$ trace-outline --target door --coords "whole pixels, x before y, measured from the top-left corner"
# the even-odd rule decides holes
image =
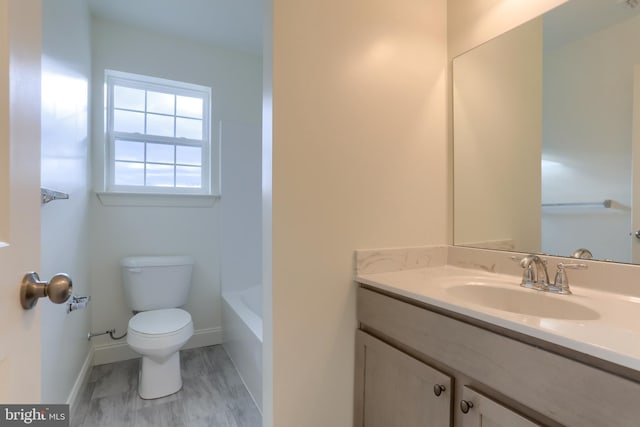
[[[640,235],[634,234],[640,230],[640,65],[634,66],[634,86],[632,116],[632,212],[632,224],[631,241],[632,263],[636,264],[640,263]]]
[[[449,427],[451,418],[451,402],[452,378],[439,371],[367,334],[358,330],[356,337],[355,421],[354,426],[359,427]]]
[[[530,421],[509,409],[465,386],[463,389],[462,397],[459,402],[458,410],[462,416],[460,425],[463,427],[541,427],[541,425]]]
[[[19,285],[25,273],[39,269],[40,245],[40,117],[41,5],[40,0],[0,0],[0,89],[0,243],[0,354],[0,403],[39,403],[41,379],[40,322],[39,307],[26,311],[21,308],[19,297]]]

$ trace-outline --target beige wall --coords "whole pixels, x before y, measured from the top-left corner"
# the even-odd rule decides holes
[[[551,9],[567,1],[568,0],[541,0],[524,2],[520,0],[447,0],[447,55],[450,60],[463,53]],[[448,78],[446,110],[450,112],[448,119],[448,154],[449,162],[452,162],[453,156],[452,91],[452,79]],[[453,216],[453,191],[448,191],[449,216]],[[448,176],[448,188],[453,190],[453,166]],[[449,242],[453,242],[453,226],[448,229]],[[449,65],[449,77],[451,74],[451,65]]]
[[[525,252],[540,252],[541,229],[540,225],[542,121],[542,87],[543,55],[542,18],[537,18],[456,58],[453,64],[453,117],[455,141],[454,148],[454,243],[482,247],[494,247],[493,242],[508,241],[517,250]]]
[[[539,0],[533,1],[511,0],[447,0],[448,40],[448,53],[450,58],[454,57],[547,11],[567,1],[568,0]]]
[[[273,360],[273,402],[265,398],[265,426],[290,427],[344,427],[352,425],[355,312],[355,286],[352,280],[354,249],[446,243],[447,218],[446,149],[446,4],[445,0],[359,1],[347,2],[336,0],[308,2],[273,0],[273,102],[272,241],[268,248],[272,253],[272,290],[272,335],[265,333],[266,361]],[[265,185],[267,207],[271,190]],[[265,314],[267,330],[271,315]]]
[[[449,199],[447,121],[447,56],[452,57],[541,13],[564,0],[526,1],[480,1],[458,0],[343,2],[332,0],[311,3],[286,0],[267,1],[267,17],[273,11],[273,22],[266,25],[267,34],[273,25],[273,56],[268,36],[265,51],[264,133],[263,188],[266,305],[265,320],[265,373],[264,426],[269,427],[345,427],[352,424],[355,305],[352,258],[354,249],[447,243],[449,234]],[[273,130],[267,125],[273,112]]]

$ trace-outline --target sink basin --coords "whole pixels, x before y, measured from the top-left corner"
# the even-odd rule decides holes
[[[451,296],[465,302],[499,310],[544,318],[571,320],[595,320],[600,317],[599,313],[574,301],[571,301],[571,296],[560,296],[537,291],[518,288],[509,288],[489,285],[469,284],[449,286],[445,292]]]

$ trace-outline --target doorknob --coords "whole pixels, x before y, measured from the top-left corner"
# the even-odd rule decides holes
[[[20,288],[20,301],[23,309],[27,310],[33,308],[36,304],[39,298],[48,296],[51,301],[57,304],[62,304],[68,299],[72,292],[72,280],[67,274],[61,273],[54,275],[49,282],[40,281],[38,274],[34,272],[26,274],[23,278]]]
[[[634,232],[633,235],[638,239],[640,239],[640,230],[638,230]]]

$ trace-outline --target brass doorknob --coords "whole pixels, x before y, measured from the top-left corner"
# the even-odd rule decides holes
[[[47,297],[53,302],[57,304],[61,304],[67,301],[72,292],[72,280],[67,274],[61,273],[57,274],[48,282],[40,281],[38,274],[34,272],[26,274],[23,278],[20,289],[20,298],[21,306],[26,310],[33,308],[36,305],[38,298]]]

